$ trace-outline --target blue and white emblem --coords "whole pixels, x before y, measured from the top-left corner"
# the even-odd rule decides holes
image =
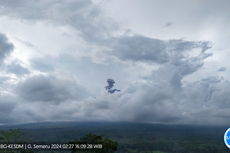
[[[225,144],[229,149],[230,147],[230,128],[228,128],[225,133],[224,136],[224,140]]]

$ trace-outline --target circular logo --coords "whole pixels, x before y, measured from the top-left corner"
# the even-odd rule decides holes
[[[225,133],[224,136],[224,140],[225,144],[229,149],[230,147],[230,128],[228,128]]]

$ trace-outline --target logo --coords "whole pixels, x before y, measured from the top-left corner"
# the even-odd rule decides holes
[[[225,133],[224,136],[224,140],[225,144],[229,149],[230,147],[230,128],[228,128]]]

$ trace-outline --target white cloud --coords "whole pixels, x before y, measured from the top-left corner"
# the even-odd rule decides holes
[[[137,1],[125,1],[122,6],[115,1],[106,2],[76,1],[71,0],[65,1],[7,1],[1,0],[0,7],[1,33],[6,33],[6,35],[1,34],[0,42],[6,47],[0,48],[1,73],[0,80],[0,123],[51,121],[124,121],[193,124],[219,124],[223,125],[227,123],[229,114],[229,90],[230,84],[226,76],[230,74],[226,69],[228,53],[227,39],[228,33],[223,33],[229,23],[217,18],[225,19],[226,3],[221,4],[211,1],[209,7],[200,7],[205,2],[153,1],[148,1],[144,4]],[[121,89],[121,92],[109,93],[104,89],[108,77],[115,80],[114,88]],[[128,19],[127,24],[118,21],[122,13],[123,20]],[[216,5],[223,9],[219,12],[215,9]],[[115,7],[109,13],[108,10],[111,6]],[[172,13],[166,8],[170,6]],[[223,31],[219,30],[223,27]]]

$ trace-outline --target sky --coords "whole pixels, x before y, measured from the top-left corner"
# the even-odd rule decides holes
[[[229,78],[230,72],[228,66],[230,57],[229,48],[230,31],[229,8],[230,2],[222,0],[197,1],[189,0],[185,1],[177,0],[147,0],[143,1],[135,0],[46,0],[36,1],[14,0],[0,0],[0,124],[29,123],[49,121],[82,121],[131,122],[198,125],[230,125],[230,82]],[[105,89],[109,77],[115,81],[113,88],[122,91],[110,93]]]

